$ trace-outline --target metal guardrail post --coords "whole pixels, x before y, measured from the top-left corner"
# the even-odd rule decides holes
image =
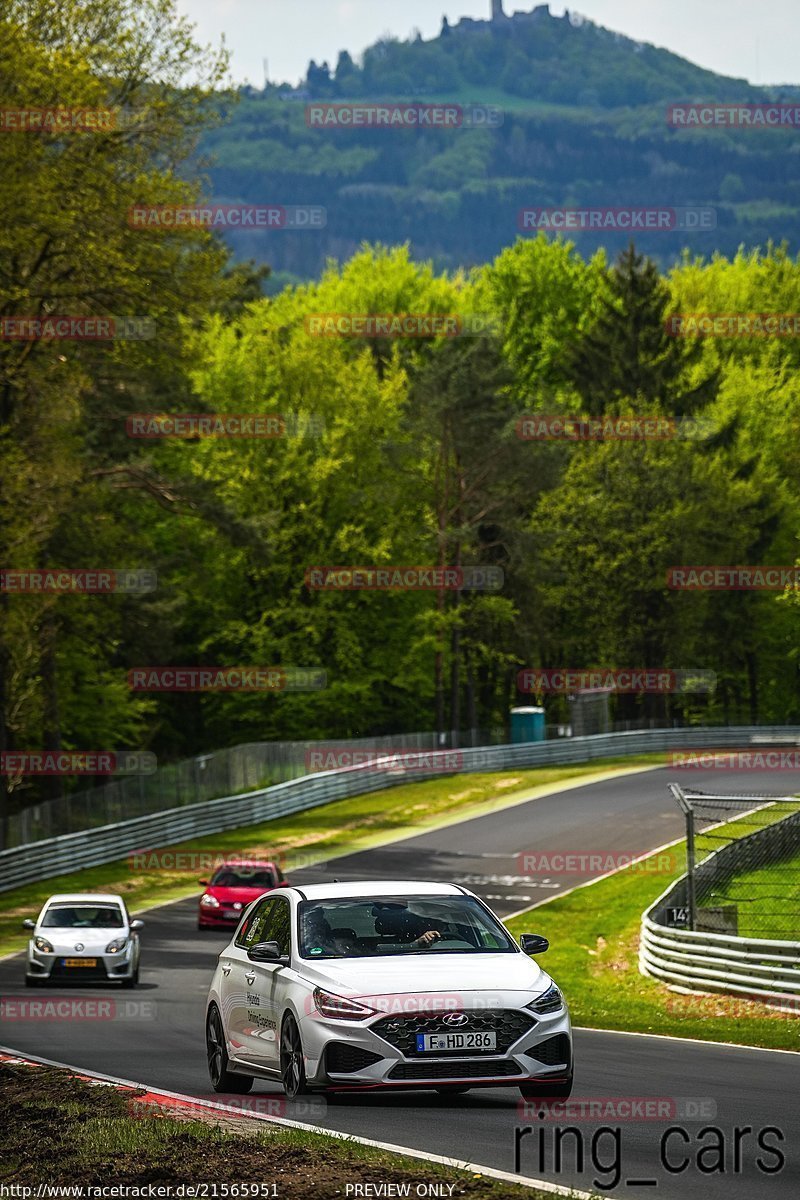
[[[684,813],[686,822],[687,884],[688,929],[694,932],[696,925],[696,909],[695,876],[696,858],[694,816],[691,806],[686,799],[683,789],[677,784],[670,784],[669,788]]]

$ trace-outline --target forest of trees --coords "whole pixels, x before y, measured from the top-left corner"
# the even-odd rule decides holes
[[[390,244],[409,243],[416,258],[430,259],[439,270],[481,265],[516,240],[518,211],[527,205],[705,205],[716,209],[716,229],[691,235],[692,252],[706,255],[787,240],[793,248],[800,247],[800,181],[796,130],[676,129],[667,126],[668,104],[694,99],[750,103],[799,96],[797,87],[761,88],[702,69],[676,55],[594,25],[544,16],[530,23],[464,24],[428,41],[383,38],[356,60],[344,49],[335,65],[312,63],[298,93],[272,82],[261,91],[247,87],[226,120],[201,138],[215,196],[232,201],[323,204],[328,211],[326,228],[302,237],[246,232],[230,235],[238,255],[272,265],[274,287],[318,277],[329,255],[341,260],[355,253],[364,239]],[[309,97],[319,100],[396,99],[494,106],[503,122],[490,127],[393,131],[365,128],[309,128],[304,110]],[[678,260],[686,241],[682,233],[645,232],[639,246],[666,269]],[[613,257],[625,247],[624,235],[606,232],[578,234],[578,249],[588,258],[601,246]]]
[[[722,99],[753,100],[760,93],[745,80],[718,76],[662,48],[637,42],[577,15],[558,17],[541,11],[527,17],[493,23],[465,20],[451,27],[445,17],[440,36],[425,42],[419,33],[407,41],[385,37],[367,49],[359,63],[346,51],[341,51],[335,66],[310,62],[305,85],[315,96],[330,97],[388,94],[409,96],[459,90],[467,86],[498,86],[510,95],[561,104],[581,104],[611,108],[695,95]]]
[[[5,135],[0,141],[0,209],[14,218],[0,229],[0,318],[53,313],[147,316],[155,322],[155,338],[106,342],[0,340],[0,566],[6,569],[117,567],[156,570],[160,586],[149,595],[70,596],[0,593],[0,749],[146,747],[167,760],[251,740],[365,736],[418,729],[502,726],[517,699],[515,672],[523,666],[703,668],[717,673],[717,689],[709,696],[619,698],[619,715],[675,715],[686,721],[800,721],[796,594],[671,591],[666,569],[677,564],[790,564],[798,558],[798,338],[678,339],[664,331],[670,312],[800,312],[800,262],[776,248],[702,260],[688,257],[665,275],[632,246],[613,262],[544,235],[519,241],[477,270],[442,274],[401,246],[367,245],[316,280],[263,299],[255,269],[233,263],[217,238],[202,228],[142,232],[125,220],[130,205],[191,203],[201,194],[191,170],[197,135],[212,117],[225,63],[197,48],[167,0],[100,0],[88,9],[70,0],[10,0],[0,21],[0,81],[7,104],[110,106],[122,114],[116,130],[82,135]],[[147,695],[127,686],[133,666],[170,665],[306,665],[327,671],[326,689],[274,695]],[[500,565],[506,578],[502,592],[317,592],[305,586],[311,565],[432,564]],[[522,414],[703,416],[701,438],[577,443],[524,441],[516,431]],[[471,338],[387,339],[310,336],[304,318],[313,313],[480,314],[493,317],[492,332]],[[291,418],[285,436],[269,440],[218,438],[136,440],[125,424],[133,413],[277,413]],[[54,792],[61,782],[4,779],[13,807]],[[76,29],[91,52],[76,54]],[[564,700],[545,698],[554,718]]]

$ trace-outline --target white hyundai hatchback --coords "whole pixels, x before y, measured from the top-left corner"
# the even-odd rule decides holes
[[[138,982],[140,958],[139,931],[145,926],[141,920],[131,920],[124,901],[120,896],[112,894],[83,893],[54,895],[47,900],[36,920],[26,919],[22,925],[31,932],[27,956],[25,986],[34,987],[71,978],[89,981],[120,982],[123,988],[134,988]]]
[[[206,1030],[209,1073],[216,1092],[249,1092],[255,1078],[280,1081],[291,1099],[311,1091],[389,1088],[432,1088],[449,1094],[479,1087],[516,1086],[528,1098],[569,1096],[572,1085],[572,1037],[568,1010],[559,988],[531,957],[548,949],[546,938],[524,933],[518,947],[494,914],[479,898],[460,886],[438,883],[373,881],[278,888],[250,906],[218,962],[208,997]]]

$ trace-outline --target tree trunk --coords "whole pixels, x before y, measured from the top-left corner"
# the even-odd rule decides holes
[[[9,777],[2,769],[2,757],[5,753],[14,749],[13,733],[8,724],[8,717],[10,694],[10,677],[11,663],[6,640],[8,624],[8,597],[5,592],[0,592],[0,851],[9,847],[9,823],[11,803],[11,790],[9,784]]]
[[[58,628],[54,607],[49,607],[43,615],[40,630],[40,667],[42,682],[43,708],[43,750],[51,752],[61,751],[60,723],[56,671],[56,651]],[[42,777],[42,792],[45,799],[50,800],[61,798],[64,793],[62,777],[55,775]]]

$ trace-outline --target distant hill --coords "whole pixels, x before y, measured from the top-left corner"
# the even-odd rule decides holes
[[[317,97],[442,94],[467,88],[498,87],[511,96],[568,105],[613,107],[676,99],[689,95],[727,99],[756,98],[757,92],[744,80],[724,78],[694,65],[667,50],[640,43],[569,12],[562,17],[551,16],[548,4],[540,4],[532,10],[482,21],[464,17],[452,28],[444,17],[441,34],[431,41],[386,39],[367,49],[359,66],[342,50],[335,69],[311,62],[305,86]]]
[[[216,201],[325,205],[328,226],[322,231],[230,235],[237,254],[272,264],[278,282],[317,275],[327,257],[348,258],[362,241],[411,242],[415,256],[433,259],[439,267],[467,266],[489,260],[518,236],[517,211],[527,206],[705,205],[717,209],[717,229],[701,233],[643,232],[637,243],[664,264],[676,258],[684,246],[703,254],[787,239],[793,252],[800,248],[800,130],[673,130],[666,125],[666,105],[694,99],[749,103],[800,99],[800,88],[764,89],[702,69],[668,51],[637,42],[570,14],[556,18],[541,4],[531,12],[448,25],[431,41],[384,39],[367,49],[358,63],[343,49],[335,66],[312,63],[300,89],[272,85],[259,92],[247,87],[227,123],[207,136],[202,147],[215,160],[210,175]],[[398,100],[489,104],[503,112],[497,128],[402,130],[309,128],[305,118],[306,103],[316,101]],[[612,254],[627,241],[627,234],[590,232],[571,235],[585,254],[604,244]]]

